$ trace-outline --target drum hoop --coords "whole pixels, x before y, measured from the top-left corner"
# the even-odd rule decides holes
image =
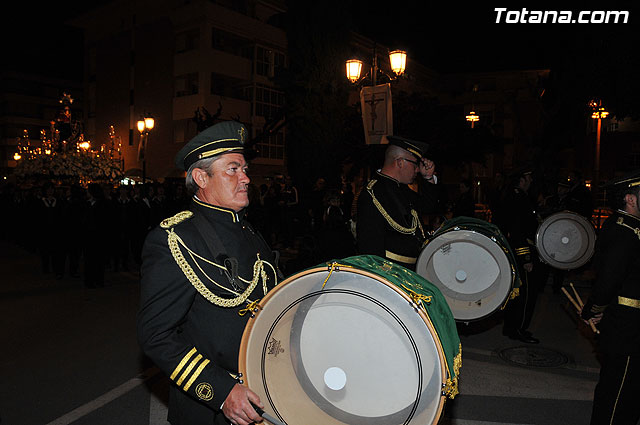
[[[535,245],[539,255],[544,262],[555,268],[563,270],[570,270],[578,268],[584,265],[593,257],[595,250],[595,241],[597,236],[594,227],[586,218],[579,214],[568,210],[563,210],[550,215],[540,224],[536,232]],[[575,221],[581,225],[588,237],[588,244],[585,251],[586,256],[582,256],[572,267],[566,267],[566,264],[559,262],[547,254],[543,249],[538,248],[542,243],[543,234],[551,225],[557,221],[567,217],[570,216],[575,219]]]
[[[334,268],[334,272],[348,271],[369,277],[374,279],[390,288],[406,300],[409,305],[421,318],[429,330],[436,347],[441,374],[441,383],[443,389],[446,384],[447,376],[452,376],[449,372],[443,347],[438,334],[429,316],[423,309],[418,307],[409,295],[382,277],[371,272],[349,266]],[[250,389],[249,377],[244,373],[247,369],[247,353],[249,341],[256,319],[269,300],[272,298],[285,287],[297,279],[304,276],[318,272],[331,271],[331,266],[316,267],[299,272],[287,278],[266,294],[257,304],[257,310],[248,320],[243,333],[240,346],[238,363],[239,371],[243,373],[244,382]],[[438,407],[434,417],[439,418],[441,417],[446,398],[444,391],[441,391],[439,398]]]

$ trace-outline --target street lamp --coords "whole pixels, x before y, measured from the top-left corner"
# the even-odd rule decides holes
[[[403,74],[406,68],[406,63],[407,55],[405,51],[401,50],[396,50],[389,52],[390,67],[394,75],[389,75],[385,73],[390,80],[392,80]],[[360,76],[362,71],[363,61],[356,59],[350,59],[346,61],[346,76],[354,84],[361,80]],[[377,60],[377,48],[374,46],[372,62],[371,75],[372,86],[377,85],[377,75],[379,71]]]
[[[399,50],[395,50],[389,53],[390,63],[392,71],[397,75],[402,75],[406,68],[406,58],[407,56],[405,51]]]
[[[471,128],[474,128],[474,123],[480,120],[479,116],[473,111],[470,111],[466,118],[467,121],[471,122]]]
[[[145,184],[146,182],[146,152],[149,136],[151,131],[154,127],[156,121],[150,116],[143,116],[137,123],[137,128],[141,135],[141,139],[139,144],[138,155],[138,160],[142,162],[142,183]]]
[[[589,101],[589,105],[592,109],[591,119],[597,119],[597,133],[596,142],[595,165],[595,187],[597,188],[599,183],[600,163],[600,150],[601,128],[601,120],[607,117],[609,114],[602,105],[601,100],[594,100]]]

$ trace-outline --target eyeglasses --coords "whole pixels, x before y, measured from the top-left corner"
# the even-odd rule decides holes
[[[413,164],[417,167],[418,167],[419,163],[418,161],[414,161],[410,159],[402,157],[396,159],[401,160],[403,160],[409,162]]]

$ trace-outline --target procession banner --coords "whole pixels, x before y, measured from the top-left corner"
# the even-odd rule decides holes
[[[360,96],[363,124],[366,144],[380,144],[386,142],[386,135],[393,135],[392,95],[389,83],[380,85],[361,88]]]

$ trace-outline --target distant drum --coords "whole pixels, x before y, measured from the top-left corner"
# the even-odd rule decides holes
[[[542,222],[537,231],[536,238],[536,248],[542,261],[555,268],[565,270],[577,269],[588,262],[594,253],[596,236],[594,227],[587,219],[576,213],[569,211],[563,211],[551,215]]]
[[[513,252],[497,226],[485,221],[468,217],[457,217],[445,222],[427,241],[417,261],[416,272],[439,288],[446,300],[456,321],[472,321],[484,318],[504,306],[509,300],[514,288],[520,285]]]

